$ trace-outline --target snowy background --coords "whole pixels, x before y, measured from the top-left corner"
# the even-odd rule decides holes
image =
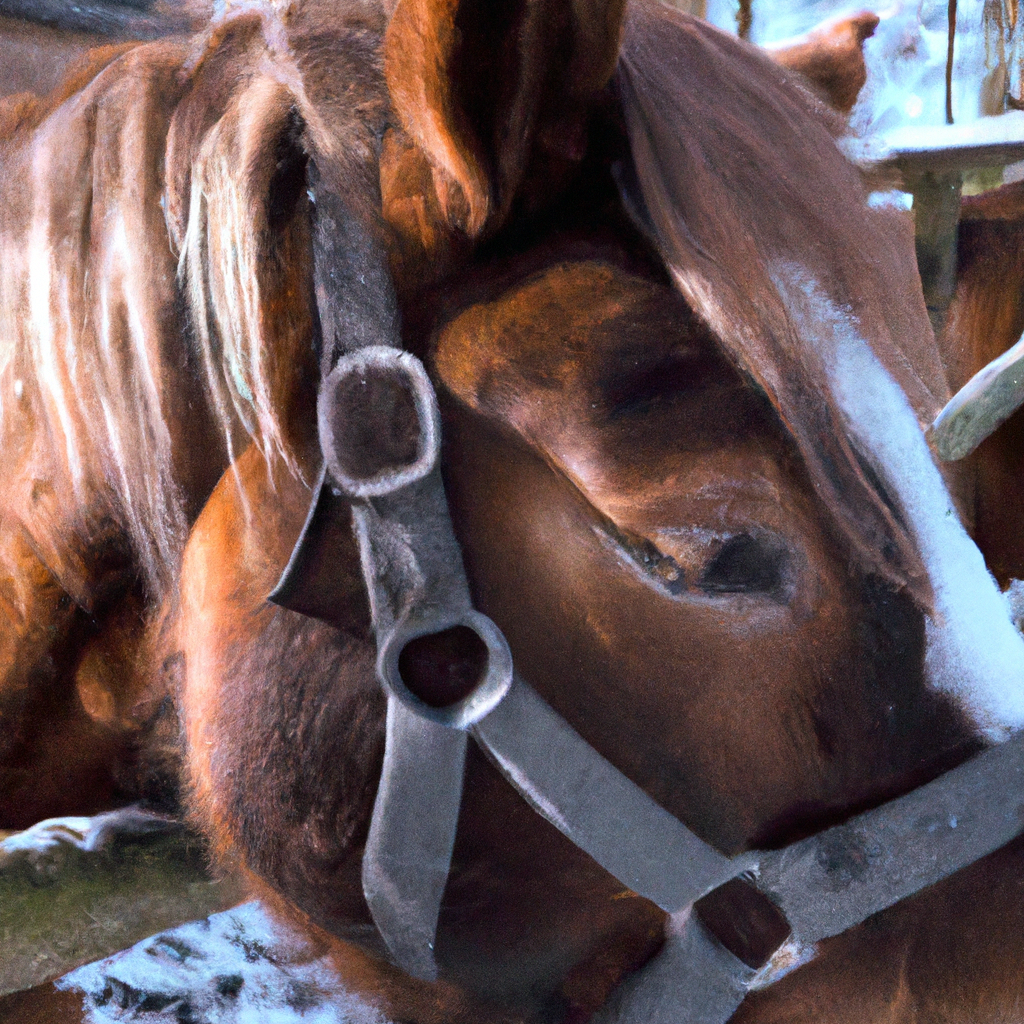
[[[852,115],[851,128],[858,134],[878,133],[903,125],[937,125],[945,123],[945,80],[948,6],[945,0],[895,3],[889,6],[838,3],[833,0],[752,0],[751,41],[764,45],[801,35],[826,19],[867,9],[877,12],[882,20],[873,38],[864,44],[869,80]],[[1021,27],[1016,18],[1017,0],[958,0],[952,90],[954,122],[962,124],[1007,111],[1007,97],[1021,100]],[[736,31],[736,4],[727,0],[693,0],[682,5],[728,31]]]

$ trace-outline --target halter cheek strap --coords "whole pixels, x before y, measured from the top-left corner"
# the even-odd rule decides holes
[[[295,577],[309,561],[323,515],[329,514],[338,492],[349,498],[378,650],[377,674],[388,695],[384,763],[363,861],[363,886],[369,909],[393,959],[409,973],[428,980],[436,977],[433,945],[440,900],[446,885],[461,797],[467,726],[489,711],[507,690],[512,678],[511,656],[500,632],[471,606],[460,551],[453,534],[438,465],[440,421],[433,390],[420,361],[392,346],[368,345],[342,356],[322,383],[317,410],[325,465],[306,524],[272,600],[288,606],[288,596],[301,588]],[[459,628],[471,630],[485,650],[483,671],[468,697],[442,709],[427,705],[404,684],[400,666],[402,653],[411,642]],[[375,455],[398,422],[411,444],[391,447],[388,459]],[[358,423],[358,433],[344,426]]]

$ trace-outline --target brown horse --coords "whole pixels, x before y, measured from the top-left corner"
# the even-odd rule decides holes
[[[267,603],[301,530],[321,461],[313,406],[317,379],[351,340],[398,340],[426,361],[442,404],[445,484],[475,603],[505,631],[519,672],[588,742],[671,813],[723,852],[783,845],[920,784],[1021,723],[1019,643],[920,435],[949,394],[916,279],[909,225],[867,205],[859,180],[834,147],[835,119],[782,68],[749,47],[662,8],[587,4],[399,1],[389,19],[370,3],[243,11],[221,18],[198,43],[169,41],[101,55],[91,84],[7,112],[3,180],[19,182],[0,210],[4,487],[0,553],[4,563],[2,810],[10,822],[65,808],[69,778],[80,810],[148,787],[138,731],[167,729],[166,705],[152,695],[145,727],[134,709],[142,694],[174,693],[185,728],[191,807],[223,856],[241,862],[259,892],[333,954],[340,976],[397,1020],[585,1020],[663,944],[666,914],[606,873],[531,809],[487,759],[470,749],[460,824],[437,933],[438,983],[415,981],[341,938],[370,922],[358,874],[382,758],[384,716],[359,555],[346,522],[335,522],[314,582],[330,623]],[[1023,924],[1016,844],[819,947],[815,961],[743,1004],[742,1020],[1011,1020],[1019,998]]]
[[[23,827],[47,815],[96,810],[140,795],[159,800],[173,773],[139,760],[138,750],[153,751],[152,726],[174,746],[176,727],[165,700],[179,663],[172,652],[158,656],[144,637],[152,608],[174,587],[183,536],[245,433],[250,401],[238,394],[240,366],[260,352],[244,326],[235,337],[239,349],[194,345],[197,320],[189,321],[174,269],[187,224],[191,174],[225,158],[207,132],[230,100],[225,82],[264,55],[249,39],[260,18],[234,18],[200,42],[170,41],[139,48],[124,38],[182,27],[182,14],[155,23],[128,7],[112,22],[112,5],[100,3],[81,7],[72,32],[9,19],[3,24],[8,97],[0,108],[5,172],[3,303],[5,345],[0,354],[5,383],[2,411],[5,458],[2,536],[5,624],[0,640],[4,737],[0,744],[0,827]],[[809,74],[815,86],[842,107],[864,79],[859,43],[875,24],[871,15],[831,27],[817,45],[778,50],[776,60]],[[406,168],[391,187],[389,215],[429,229],[428,195]],[[295,267],[295,282],[271,282],[279,293],[219,291],[222,302],[295,301],[304,269]],[[356,77],[364,92],[344,123],[383,101],[362,69]],[[262,380],[263,423],[281,415]],[[17,13],[47,14],[46,3],[14,4]],[[77,62],[75,70],[52,92],[49,77]],[[257,183],[241,178],[220,185],[247,194]],[[82,55],[102,28],[114,41]],[[139,696],[152,682],[154,695],[140,721]],[[380,26],[361,29],[369,49]],[[274,189],[290,187],[287,174],[273,178]],[[296,362],[291,372],[300,381],[309,367]],[[131,257],[139,251],[152,254],[140,268]],[[217,377],[222,359],[231,362],[223,383]],[[242,223],[237,230],[260,233],[259,223]],[[308,329],[297,311],[296,339]],[[378,195],[372,170],[365,192]],[[233,201],[226,192],[206,205]],[[423,161],[412,175],[431,173]]]

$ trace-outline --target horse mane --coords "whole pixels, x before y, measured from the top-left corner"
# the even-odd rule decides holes
[[[271,5],[245,2],[214,21],[199,38],[105,48],[87,60],[53,99],[16,98],[0,110],[0,150],[12,188],[0,213],[0,423],[5,455],[50,489],[51,514],[27,491],[0,499],[28,530],[39,555],[83,607],[91,607],[82,552],[73,552],[60,508],[82,510],[76,535],[93,539],[113,524],[129,536],[133,557],[151,594],[158,599],[173,585],[188,525],[222,471],[251,439],[267,459],[300,477],[301,452],[315,426],[316,364],[311,254],[300,109],[306,98],[279,12]],[[379,47],[379,7],[368,0],[352,0],[341,9],[317,0],[302,5],[309,17],[289,20],[289,30],[314,37],[300,42],[323,75],[349,46],[353,66]]]
[[[240,436],[252,438],[270,462],[279,457],[292,473],[299,474],[294,447],[287,436],[286,407],[297,369],[309,369],[313,330],[308,217],[292,216],[275,225],[269,197],[280,162],[290,158],[279,136],[295,131],[292,93],[278,81],[252,72],[262,46],[262,19],[246,17],[230,29],[230,38],[217,40],[215,52],[193,73],[193,91],[176,115],[169,142],[169,208],[172,238],[180,247],[179,278],[188,300],[197,351],[205,370],[206,382],[233,461]],[[182,210],[183,220],[174,221],[174,210]]]
[[[344,116],[334,119],[320,111],[305,86],[326,72],[344,80],[350,94],[372,109],[374,85],[353,58],[377,51],[384,23],[375,16],[381,8],[364,0],[337,5],[325,0],[306,0],[289,16],[287,31],[274,4],[247,2],[214,23],[192,62],[190,92],[175,113],[167,145],[167,210],[172,242],[180,252],[179,279],[188,301],[197,350],[205,369],[207,389],[233,459],[240,438],[254,442],[269,465],[278,464],[301,480],[303,455],[312,440],[317,363],[310,206],[306,171],[309,148],[328,154],[329,172],[351,191],[353,214],[377,223],[380,210],[364,208],[380,188],[365,168],[376,163],[360,131],[365,110],[358,109],[352,132]]]
[[[84,608],[92,605],[83,552],[60,524],[71,521],[82,539],[107,535],[115,522],[130,535],[139,567],[154,593],[162,593],[185,531],[174,479],[174,455],[167,424],[171,397],[162,364],[164,339],[176,318],[172,260],[152,245],[162,227],[161,131],[180,92],[178,72],[186,50],[180,42],[162,42],[121,52],[109,47],[100,54],[101,70],[90,83],[41,106],[8,121],[0,146],[8,188],[0,215],[0,422],[5,459],[20,470],[13,486],[0,500],[22,525],[45,564]]]
[[[679,290],[710,326],[733,363],[767,395],[797,445],[817,492],[863,568],[911,591],[925,607],[930,603],[930,584],[911,532],[851,436],[833,391],[828,365],[807,338],[807,326],[798,323],[778,276],[786,273],[827,296],[831,305],[866,338],[880,363],[901,385],[921,424],[931,421],[948,393],[917,279],[910,229],[869,208],[861,180],[835,145],[836,118],[786,73],[754,48],[703,23],[661,5],[634,2],[627,16],[616,83],[630,135],[636,202]]]

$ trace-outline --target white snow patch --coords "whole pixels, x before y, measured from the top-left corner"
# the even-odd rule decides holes
[[[923,99],[915,94],[911,94],[905,101],[903,105],[903,110],[907,117],[913,119],[919,118],[922,114],[924,110],[924,103]]]
[[[62,848],[73,847],[84,852],[94,852],[104,849],[118,836],[140,836],[153,833],[174,831],[181,827],[180,823],[168,816],[147,811],[134,805],[91,817],[74,816],[46,819],[27,829],[10,836],[0,842],[0,870],[14,863],[25,861],[41,872],[48,873],[53,865],[60,865]]]
[[[926,620],[926,670],[931,687],[954,696],[991,741],[999,741],[1024,724],[1024,640],[1011,623],[1006,603],[976,546],[963,529],[908,400],[861,336],[854,315],[838,307],[801,268],[779,264],[774,281],[797,328],[820,357],[830,378],[832,392],[846,420],[851,439],[883,480],[907,521],[930,577],[935,597],[935,615]]]
[[[866,201],[869,208],[878,209],[891,209],[906,212],[911,211],[913,206],[913,194],[894,189],[890,190],[870,192]]]
[[[342,986],[324,958],[312,959],[301,937],[274,921],[259,903],[252,902],[151,937],[116,955],[73,971],[56,983],[59,989],[81,991],[85,996],[85,1015],[90,1024],[132,1021],[141,1024],[177,1024],[185,1019],[196,1024],[387,1024],[379,1011]]]

